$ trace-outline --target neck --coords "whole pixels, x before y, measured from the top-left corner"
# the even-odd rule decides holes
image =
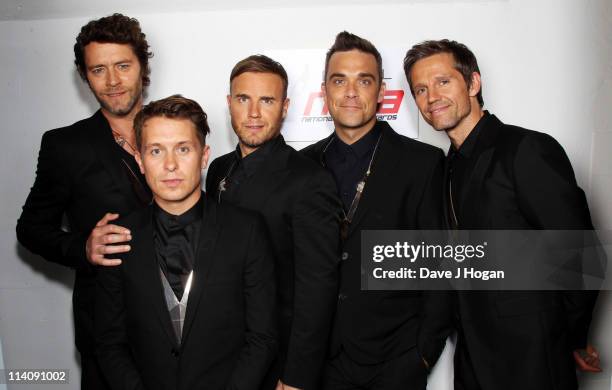
[[[128,114],[119,116],[112,113],[108,111],[102,107],[101,111],[109,123],[112,130],[120,135],[128,141],[131,145],[135,145],[135,141],[134,120],[136,115],[142,108],[142,97],[140,100]]]
[[[349,128],[341,126],[336,125],[335,130],[335,134],[340,140],[346,144],[351,145],[359,140],[371,131],[374,127],[376,123],[376,117],[374,116],[367,124],[358,128]]]
[[[195,191],[182,201],[177,202],[175,201],[167,201],[154,196],[154,200],[159,207],[168,213],[177,216],[183,214],[190,209],[200,200],[201,196],[201,192],[198,185],[197,191]]]
[[[484,111],[477,105],[478,109],[474,110],[459,123],[458,125],[451,129],[447,129],[446,132],[452,144],[455,149],[459,149],[463,143],[476,126],[477,124],[484,114]]]
[[[241,153],[242,158],[243,158],[250,154],[259,148],[260,147],[250,147],[240,143],[239,146]]]

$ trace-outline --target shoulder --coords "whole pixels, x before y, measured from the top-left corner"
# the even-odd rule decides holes
[[[430,160],[436,160],[444,157],[443,151],[439,148],[429,144],[408,137],[400,134],[394,130],[384,121],[383,136],[386,140],[385,144],[389,145],[401,152],[403,156],[409,159]]]
[[[544,151],[559,151],[564,153],[563,148],[555,138],[548,134],[543,132],[532,130],[517,126],[512,125],[502,124],[499,128],[499,133],[497,145],[503,148],[511,148],[515,152],[527,149],[534,149]]]
[[[210,163],[208,172],[211,173],[228,166],[233,160],[235,154],[235,150],[231,152],[227,153],[216,158]]]
[[[321,151],[324,149],[326,143],[328,143],[330,138],[326,136],[326,138],[312,144],[300,150],[299,153],[308,158],[314,161],[318,164],[318,159],[319,161]]]
[[[94,118],[99,114],[94,114],[93,116],[76,122],[71,125],[46,131],[42,136],[41,149],[48,149],[65,151],[73,157],[91,144],[89,140],[92,135],[92,131],[96,130],[100,127],[98,121]]]
[[[117,220],[112,222],[114,224],[129,229],[132,233],[142,229],[148,225],[150,225],[152,220],[151,217],[153,208],[152,204],[146,207],[137,209],[130,213],[125,215],[121,215]]]

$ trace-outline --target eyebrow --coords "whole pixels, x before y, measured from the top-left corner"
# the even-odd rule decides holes
[[[371,73],[367,72],[360,72],[359,74],[358,72],[358,77],[363,78],[370,78],[374,80],[377,78]],[[328,76],[328,79],[331,79],[337,77],[346,77],[346,74],[337,72],[338,73],[333,73]]]
[[[126,58],[119,61],[114,62],[112,65],[114,65],[126,63],[131,63],[134,61]],[[105,64],[99,63],[101,64],[97,64],[89,66],[88,69],[93,69],[99,67],[103,67],[107,65]]]

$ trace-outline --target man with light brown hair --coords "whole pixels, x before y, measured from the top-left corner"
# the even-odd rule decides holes
[[[262,390],[317,389],[326,354],[329,329],[337,295],[337,278],[340,205],[336,195],[333,180],[326,171],[288,146],[280,133],[289,105],[287,95],[288,77],[281,64],[263,55],[253,55],[237,63],[230,74],[230,93],[227,97],[232,126],[239,140],[236,150],[220,157],[213,161],[208,172],[206,187],[208,195],[213,195],[222,204],[227,202],[262,214],[275,251],[279,307],[280,342],[279,357],[268,374]]]

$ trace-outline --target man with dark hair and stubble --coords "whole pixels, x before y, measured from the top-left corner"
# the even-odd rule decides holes
[[[449,229],[564,230],[593,230],[585,195],[577,184],[571,164],[562,147],[549,135],[502,123],[497,117],[484,110],[480,71],[474,54],[463,44],[448,40],[420,42],[407,52],[404,62],[404,70],[417,105],[425,121],[438,131],[445,131],[452,143],[447,157],[443,207]],[[575,366],[585,371],[600,371],[598,355],[594,348],[587,345],[587,334],[597,293],[589,291],[458,291],[455,312],[457,320],[458,336],[455,354],[455,390],[577,389]]]
[[[443,167],[443,152],[432,146],[399,135],[386,122],[377,120],[376,113],[385,93],[381,55],[371,42],[345,31],[338,34],[326,57],[324,80],[321,87],[336,130],[330,136],[305,149],[304,153],[327,168],[335,178],[337,191],[343,202],[342,247],[339,292],[323,386],[325,390],[363,389],[380,390],[425,389],[429,370],[436,362],[445,345],[450,323],[447,294],[426,294],[419,291],[361,291],[361,232],[365,230],[396,229],[440,229],[442,222],[440,209]]]
[[[197,102],[177,95],[146,104],[135,120],[137,162],[153,194],[153,204],[120,219],[119,224],[128,228],[132,235],[130,251],[121,256],[124,261],[118,267],[104,267],[98,270],[95,315],[95,338],[96,354],[103,372],[113,390],[144,389],[171,390],[257,390],[277,352],[277,325],[273,254],[263,223],[258,215],[206,197],[201,191],[201,175],[208,162],[209,149],[204,140],[209,131],[206,114]]]
[[[100,108],[93,116],[66,127],[46,132],[42,138],[35,181],[17,224],[17,238],[22,245],[47,260],[76,269],[73,302],[76,346],[81,354],[82,379],[81,387],[88,390],[107,389],[93,355],[94,268],[91,264],[115,265],[121,262],[117,259],[104,259],[104,255],[127,250],[125,245],[113,247],[104,245],[130,239],[128,230],[108,223],[119,215],[146,206],[151,200],[150,192],[134,160],[135,146],[133,119],[142,106],[143,91],[150,81],[149,59],[152,55],[149,46],[137,20],[119,13],[90,22],[82,27],[74,45],[75,63],[78,71],[100,104]],[[65,215],[69,229],[62,228],[62,220]]]
[[[263,216],[274,250],[276,263],[280,335],[279,357],[268,374],[262,390],[319,389],[318,382],[325,358],[329,331],[337,293],[340,205],[331,176],[324,170],[286,144],[280,132],[290,103],[287,97],[288,77],[281,64],[263,55],[253,55],[237,63],[230,73],[230,92],[227,98],[233,128],[239,140],[236,150],[214,160],[209,169],[206,182],[207,193],[214,196],[221,204],[227,202],[259,213]]]

